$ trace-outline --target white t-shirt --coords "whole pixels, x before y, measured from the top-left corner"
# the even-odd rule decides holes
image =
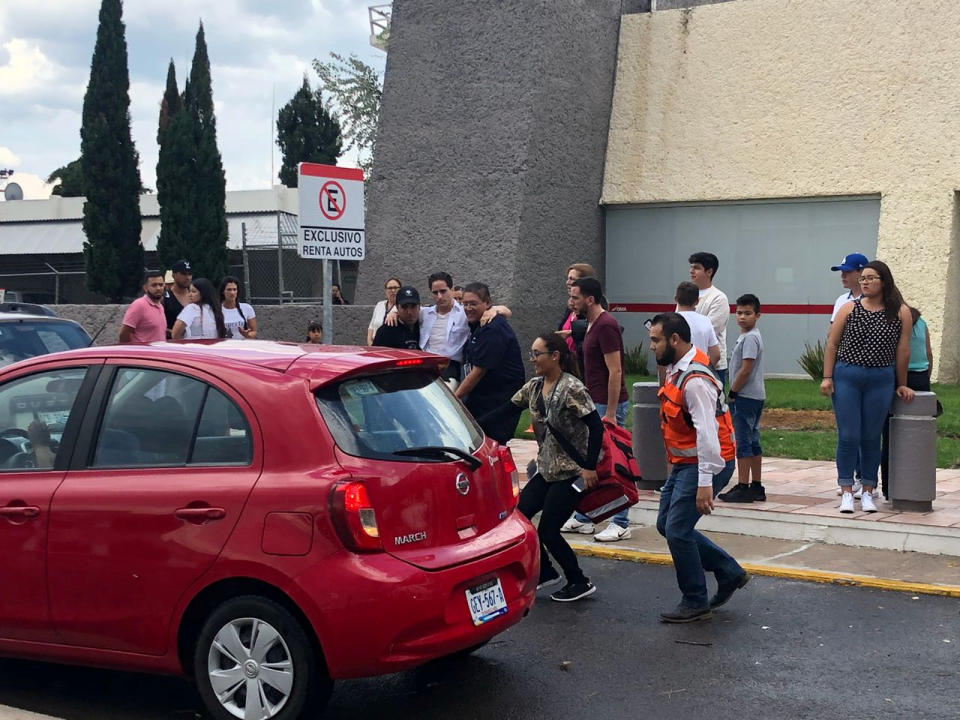
[[[176,319],[186,324],[186,333],[183,339],[218,339],[218,333],[212,308],[208,305],[199,306],[195,303],[190,303],[183,308]]]
[[[227,329],[227,336],[236,339],[245,339],[239,329],[244,327],[245,320],[248,323],[250,319],[256,316],[254,310],[250,304],[242,303],[238,303],[239,309],[235,308],[229,309],[224,307],[222,310],[224,318],[224,322]]]
[[[428,342],[423,348],[430,348],[432,352],[438,352],[445,347],[447,336],[447,329],[448,323],[451,313],[449,312],[444,315],[437,313],[436,318],[430,330]]]
[[[690,327],[691,335],[691,343],[697,348],[708,354],[709,347],[718,346],[719,342],[712,324],[709,318],[694,311],[686,310],[677,312],[686,319]]]
[[[375,306],[368,329],[375,333],[383,325],[387,313],[386,310],[386,300],[380,300]],[[390,310],[391,314],[396,312],[396,305],[393,305]]]
[[[847,292],[839,296],[835,302],[831,318],[831,323],[833,323],[840,309],[846,304],[856,299],[859,295],[855,296],[851,291],[847,291]]]
[[[719,342],[721,356],[715,368],[719,370],[727,370],[726,339],[727,324],[731,313],[727,296],[714,285],[706,289],[701,289],[698,303],[696,308],[697,312],[708,317],[712,324]]]

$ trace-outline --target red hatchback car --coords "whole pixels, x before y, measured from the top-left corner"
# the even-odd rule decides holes
[[[515,510],[520,486],[511,453],[485,435],[437,376],[444,358],[408,351],[240,341],[85,349],[40,357],[0,370],[0,561],[4,577],[0,617],[0,655],[193,676],[208,710],[217,718],[293,718],[326,702],[334,679],[383,674],[478,647],[525,616],[534,601],[539,561],[535,529]]]

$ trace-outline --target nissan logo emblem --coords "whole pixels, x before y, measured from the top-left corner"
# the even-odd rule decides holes
[[[461,472],[456,476],[455,485],[457,492],[462,495],[467,495],[470,489],[470,481],[466,474]]]

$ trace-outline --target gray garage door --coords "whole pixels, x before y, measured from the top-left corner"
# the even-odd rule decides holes
[[[880,203],[879,197],[853,197],[722,203],[650,205],[606,208],[606,293],[624,329],[627,347],[639,345],[646,335],[642,322],[656,312],[670,308],[677,283],[689,278],[687,258],[695,251],[709,251],[718,256],[720,265],[715,284],[727,294],[732,304],[740,293],[752,292],[759,297],[764,314],[759,323],[766,347],[766,369],[769,374],[802,375],[797,362],[805,340],[814,343],[825,336],[833,303],[842,290],[839,273],[829,271],[846,253],[861,252],[873,260],[876,251]],[[732,315],[727,330],[728,356],[739,333]]]

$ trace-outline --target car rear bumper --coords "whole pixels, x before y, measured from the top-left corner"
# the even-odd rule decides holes
[[[521,620],[534,602],[539,569],[539,547],[535,529],[517,512],[505,521],[523,525],[521,540],[512,546],[471,562],[437,571],[424,571],[386,553],[365,554],[341,553],[297,578],[298,589],[313,599],[317,615],[311,618],[321,643],[330,675],[334,678],[363,677],[401,671],[484,642]],[[478,626],[473,625],[466,597],[467,590],[495,577],[500,579],[507,605],[508,612]],[[343,578],[346,572],[351,581],[339,581],[331,588],[330,577]],[[336,574],[328,572],[330,562],[339,564]]]

